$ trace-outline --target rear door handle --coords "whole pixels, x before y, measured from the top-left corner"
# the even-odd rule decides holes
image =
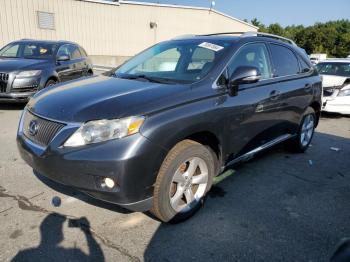
[[[281,92],[277,90],[272,90],[274,91],[271,91],[269,96],[270,100],[275,100],[280,96]]]
[[[311,89],[312,85],[310,83],[306,83],[308,84],[305,84],[304,88],[307,89]]]

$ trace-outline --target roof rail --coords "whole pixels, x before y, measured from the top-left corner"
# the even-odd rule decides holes
[[[246,32],[222,32],[218,33],[214,33],[206,34],[196,35],[199,36],[208,36],[223,35],[231,35],[229,34],[234,35],[242,35]]]
[[[194,37],[196,35],[190,34],[186,34],[184,35],[180,35],[173,38],[171,39],[173,40],[177,40],[190,37]]]
[[[242,36],[246,37],[250,36],[267,37],[283,41],[295,46],[297,46],[295,42],[292,40],[291,39],[276,35],[267,33],[257,32],[253,31],[249,31],[242,34]]]
[[[280,36],[272,34],[259,32],[251,31],[247,31],[249,32],[225,32],[208,34],[198,35],[199,36],[206,36],[225,35],[240,35],[243,37],[255,36],[262,37],[267,37],[283,41],[295,46],[297,46],[295,42],[293,40]]]

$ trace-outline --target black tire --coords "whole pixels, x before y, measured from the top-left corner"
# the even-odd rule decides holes
[[[287,147],[290,151],[298,153],[302,153],[306,151],[310,144],[312,140],[314,134],[314,130],[317,122],[317,117],[315,112],[313,108],[312,107],[308,107],[305,114],[304,115],[300,124],[297,135],[292,139],[287,142]],[[303,126],[305,122],[308,117],[311,117],[313,122],[312,132],[310,137],[307,142],[302,143],[302,134]]]
[[[215,171],[214,159],[212,154],[208,149],[208,148],[197,142],[190,140],[183,140],[174,146],[169,152],[162,164],[158,174],[154,188],[153,206],[151,212],[159,219],[164,222],[176,223],[184,221],[196,213],[203,204],[205,195],[210,189],[212,184]],[[208,171],[207,183],[202,185],[201,192],[205,187],[204,195],[198,199],[195,198],[191,203],[187,203],[186,210],[176,211],[170,202],[171,198],[171,190],[173,190],[175,173],[177,171],[186,163],[190,163],[191,162],[185,162],[190,159],[200,159],[201,163],[205,163]],[[191,183],[190,190],[196,195],[199,189],[199,185],[193,192]],[[195,172],[197,172],[200,165],[198,165]],[[177,188],[174,194],[176,194],[178,189]],[[189,169],[189,164],[188,164],[187,169]]]
[[[55,85],[56,83],[57,85],[57,81],[54,80],[54,79],[50,79],[46,82],[45,87],[45,88],[51,86]]]
[[[88,77],[93,76],[93,71],[91,70],[86,71],[84,72],[84,76]]]

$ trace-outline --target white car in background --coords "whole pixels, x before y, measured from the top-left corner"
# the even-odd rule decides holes
[[[326,60],[327,58],[327,54],[317,53],[319,54],[311,54],[309,57],[312,64],[315,65],[322,61]]]
[[[320,75],[322,75],[323,93],[323,104],[322,109],[323,111],[350,115],[350,59],[331,59],[320,62],[316,67]]]

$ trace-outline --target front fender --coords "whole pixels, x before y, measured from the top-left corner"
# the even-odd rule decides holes
[[[214,98],[199,101],[184,105],[180,107],[170,109],[147,118],[143,126],[140,131],[142,135],[146,137],[154,143],[169,151],[174,145],[186,138],[196,133],[203,132],[209,132],[215,135],[221,144],[222,139],[222,135],[224,132],[224,121],[221,116],[215,108]]]

